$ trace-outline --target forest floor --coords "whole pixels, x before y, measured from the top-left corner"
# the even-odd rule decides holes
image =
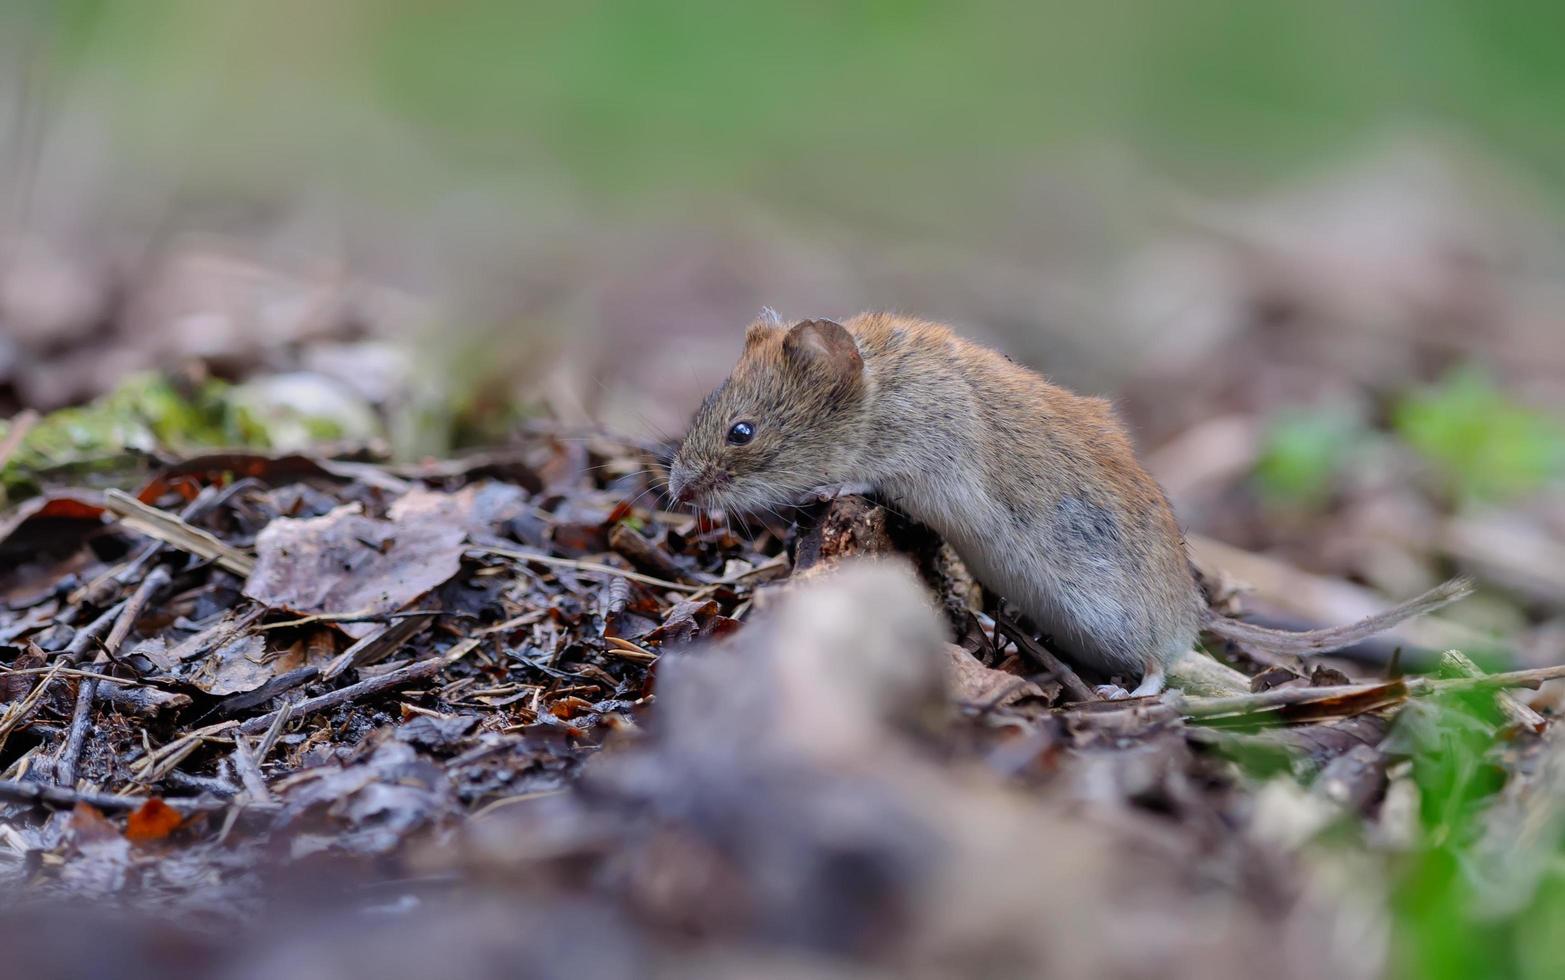
[[[873,972],[1249,976],[1367,976],[1511,948],[1559,964],[1556,862],[1565,762],[1558,725],[1521,699],[1548,670],[1490,684],[1460,655],[1438,662],[1446,681],[1404,677],[1396,659],[1373,668],[1259,662],[1220,643],[1208,647],[1238,672],[1235,691],[1103,702],[1029,637],[995,626],[994,609],[932,538],[862,499],[826,502],[789,524],[726,524],[656,509],[653,448],[537,427],[503,451],[411,466],[365,459],[243,453],[135,460],[146,476],[131,492],[46,486],[0,524],[0,872],[5,878],[4,946],[22,976],[92,961],[240,976],[273,975],[295,963],[344,963],[382,975],[565,975]],[[916,600],[830,569],[848,557],[904,552],[940,600],[950,645]],[[938,690],[919,686],[934,663]]]

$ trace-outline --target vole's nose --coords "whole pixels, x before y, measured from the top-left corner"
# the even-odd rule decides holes
[[[672,501],[676,505],[682,505],[690,503],[693,496],[693,482],[688,471],[677,465],[671,469],[669,483],[669,490]]]

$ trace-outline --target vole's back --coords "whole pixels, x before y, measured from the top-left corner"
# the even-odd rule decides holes
[[[1074,395],[991,350],[966,342],[943,326],[881,314],[866,314],[844,322],[863,355],[869,388],[863,431],[862,471],[852,477],[876,485],[891,504],[942,534],[986,586],[1017,604],[1077,660],[1105,671],[1135,677],[1180,655],[1196,640],[1202,608],[1178,527],[1162,491],[1136,460],[1130,440],[1106,401]]]

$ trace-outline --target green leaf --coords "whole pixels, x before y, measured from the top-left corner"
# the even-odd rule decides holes
[[[1392,421],[1397,434],[1435,469],[1447,494],[1463,500],[1501,500],[1532,492],[1565,474],[1565,423],[1513,402],[1482,370],[1467,366],[1452,373],[1439,384],[1410,393],[1394,408]]]

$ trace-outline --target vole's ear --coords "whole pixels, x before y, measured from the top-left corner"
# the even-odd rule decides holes
[[[769,307],[763,307],[756,319],[747,327],[744,344],[748,348],[784,326],[783,320],[777,312]]]
[[[783,348],[787,357],[800,368],[816,372],[835,382],[846,382],[858,378],[863,370],[863,362],[853,338],[842,325],[832,320],[805,320],[790,328],[784,339]]]

